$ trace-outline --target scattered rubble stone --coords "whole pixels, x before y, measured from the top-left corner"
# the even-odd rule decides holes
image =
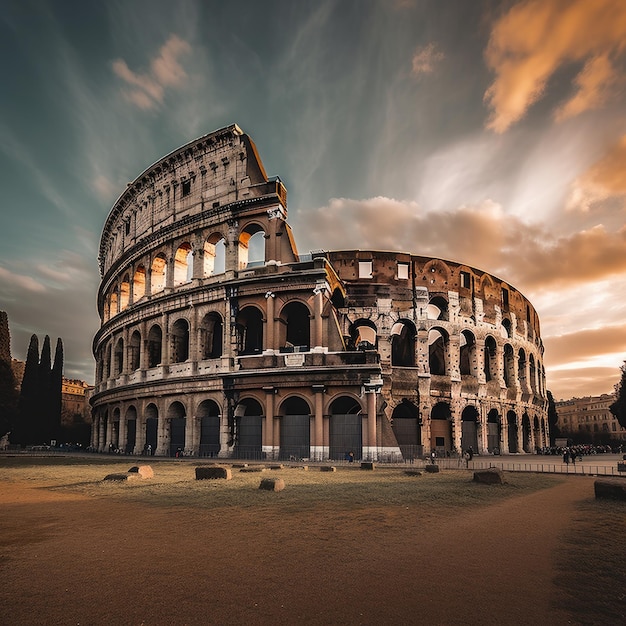
[[[285,481],[281,478],[263,478],[260,483],[259,489],[277,492],[282,491],[285,487]]]
[[[503,484],[507,481],[504,480],[504,474],[502,470],[498,468],[486,468],[488,469],[479,470],[474,472],[473,481],[484,484]]]
[[[221,466],[213,465],[211,466],[203,466],[195,468],[195,472],[196,480],[211,479],[223,479],[228,480],[232,479],[232,469]]]

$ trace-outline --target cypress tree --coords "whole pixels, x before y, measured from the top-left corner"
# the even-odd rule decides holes
[[[622,427],[626,428],[626,360],[621,367],[621,379],[615,386],[616,400],[609,408],[610,412],[615,416]]]
[[[37,411],[39,407],[38,397],[39,379],[39,346],[37,336],[33,334],[30,340],[18,403],[17,418],[10,436],[11,443],[19,444],[23,446],[35,443],[40,443],[37,439],[37,434],[35,424]]]
[[[6,312],[0,310],[0,437],[3,437],[6,433],[10,431],[15,420],[17,405],[17,395],[15,387],[15,379],[12,367],[12,362],[10,346],[10,336],[8,324],[8,317]]]
[[[549,432],[551,445],[554,445],[556,438],[560,436],[560,431],[558,427],[558,415],[555,404],[553,396],[550,390],[547,391],[548,409],[548,418]]]
[[[50,438],[59,440],[61,433],[62,392],[64,355],[62,339],[58,338],[55,351],[54,363],[52,369],[50,383],[50,394],[49,398],[50,412]]]
[[[51,350],[50,337],[46,334],[43,344],[40,359],[38,374],[39,380],[38,399],[38,409],[36,417],[36,426],[38,443],[49,443],[50,437],[50,433],[51,409],[50,405],[51,385]]]

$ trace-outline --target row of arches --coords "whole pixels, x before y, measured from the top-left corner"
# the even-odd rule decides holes
[[[205,278],[224,273],[228,269],[241,269],[261,264],[265,261],[265,232],[259,224],[250,224],[239,233],[237,261],[237,267],[228,268],[227,253],[227,240],[222,233],[216,232],[207,237],[201,245],[194,247],[189,239],[179,243],[173,251],[156,250],[150,259],[138,262],[135,267],[125,272],[120,281],[111,286],[104,297],[103,314],[103,321],[106,321],[145,297],[161,293],[168,287],[174,288],[190,282],[196,278]]]

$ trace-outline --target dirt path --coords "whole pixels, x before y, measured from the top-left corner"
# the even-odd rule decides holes
[[[571,517],[575,501],[592,497],[593,478],[573,477],[554,487],[449,518],[433,517],[418,526],[415,514],[405,507],[374,508],[356,512],[329,510],[284,515],[244,508],[215,511],[162,509],[116,501],[88,498],[11,483],[0,485],[0,591],[3,624],[286,624],[568,624],[568,616],[553,607],[554,553],[559,537]]]

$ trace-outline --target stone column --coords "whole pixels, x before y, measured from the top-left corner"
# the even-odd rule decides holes
[[[122,413],[123,409],[121,409],[120,412],[119,428],[118,437],[118,447],[124,453],[126,452],[127,438],[128,437],[126,416]]]
[[[107,420],[106,435],[105,439],[104,450],[108,451],[109,444],[112,442],[113,428],[113,420],[110,416]]]
[[[198,448],[198,442],[196,439],[196,423],[200,420],[195,416],[187,415],[185,422],[185,443],[184,450],[186,454],[192,452],[197,455],[199,451]]]
[[[136,420],[136,432],[135,449],[135,453],[143,454],[145,449],[146,441],[146,422],[145,418],[138,413]]]
[[[377,393],[376,389],[370,391],[366,391],[367,405],[367,450],[364,450],[364,456],[369,460],[375,461],[377,457],[376,417]]]
[[[265,295],[267,304],[266,309],[266,321],[265,344],[264,349],[272,350],[276,349],[275,327],[275,323],[274,319],[275,315],[275,294],[269,291]]]
[[[170,436],[170,421],[162,416],[160,410],[159,413],[157,431],[157,443],[155,453],[155,455],[165,456],[169,456]]]
[[[315,460],[321,460],[327,457],[328,453],[325,454],[324,443],[324,429],[323,406],[323,394],[325,393],[325,389],[324,385],[313,385],[314,399],[314,412],[314,435],[310,453],[312,458]]]
[[[319,347],[323,346],[323,321],[322,317],[323,305],[323,290],[317,287],[314,291],[314,323],[312,347]]]
[[[274,419],[274,401],[275,387],[264,387],[263,389],[265,393],[265,427],[264,429],[262,450],[265,454],[267,458],[273,458],[274,452],[274,427],[273,423]]]
[[[479,433],[480,437],[479,443],[480,455],[488,455],[488,432],[487,411],[485,407],[481,405],[479,408],[480,418],[480,429]]]

